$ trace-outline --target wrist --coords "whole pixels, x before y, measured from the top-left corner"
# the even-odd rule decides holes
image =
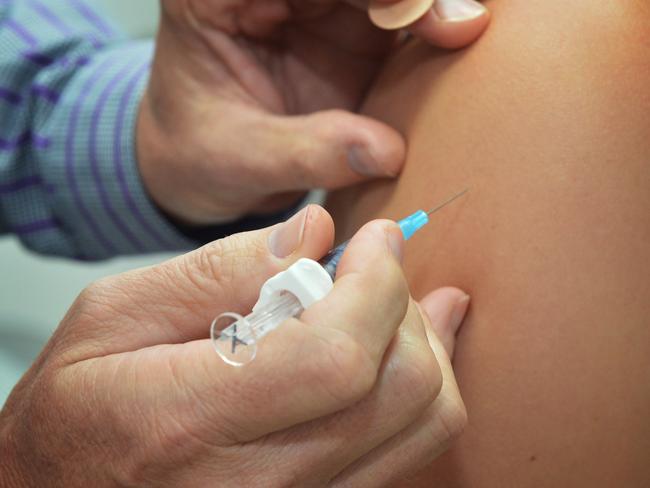
[[[139,107],[135,141],[137,165],[143,187],[150,200],[164,217],[181,232],[185,229],[197,229],[234,222],[242,217],[245,212],[232,205],[220,205],[215,197],[219,192],[215,189],[210,191],[210,175],[205,175],[206,165],[192,163],[198,159],[189,148],[196,147],[196,143],[191,141],[187,134],[179,136],[183,129],[168,128],[163,120],[157,99],[149,90],[144,95]],[[212,167],[206,170],[212,173]],[[209,156],[202,156],[207,160]]]
[[[200,197],[201,191],[192,190],[192,182],[195,178],[190,169],[191,156],[185,153],[174,138],[174,131],[167,129],[154,108],[151,98],[151,93],[147,89],[140,104],[136,129],[136,156],[138,169],[143,187],[148,197],[162,215],[176,228],[197,227],[218,223],[219,219],[210,214]]]
[[[161,135],[156,123],[149,98],[149,89],[144,94],[140,103],[138,111],[135,142],[136,146],[136,160],[143,187],[151,201],[165,214],[173,214],[165,205],[164,192],[165,179],[164,172],[166,164],[163,156],[167,150],[163,147],[165,138]]]

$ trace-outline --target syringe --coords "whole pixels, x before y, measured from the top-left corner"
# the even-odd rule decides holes
[[[467,189],[462,192],[452,197],[431,210],[427,212],[420,210],[405,218],[397,222],[401,230],[405,240],[407,241],[422,228],[429,223],[429,217],[465,194],[470,190]],[[337,268],[341,258],[350,241],[346,241],[335,248],[318,262],[328,273],[334,281]]]
[[[350,241],[346,241],[335,248],[318,262],[308,259],[301,259],[289,268],[270,279],[261,287],[259,299],[252,312],[245,317],[235,313],[225,313],[216,318],[211,324],[211,339],[218,354],[227,363],[234,366],[242,366],[253,360],[257,352],[257,343],[266,335],[290,318],[300,316],[306,308],[325,297],[331,291],[336,275],[336,271],[341,258]],[[409,240],[412,236],[429,222],[429,217],[465,194],[469,190],[465,190],[427,212],[420,210],[397,222],[403,234],[405,240]]]

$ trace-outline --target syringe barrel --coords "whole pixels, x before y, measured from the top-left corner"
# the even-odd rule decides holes
[[[324,257],[318,262],[325,270],[330,276],[333,281],[335,280],[337,268],[341,258],[347,247],[350,241],[346,241],[333,249]]]
[[[409,240],[414,234],[429,222],[429,218],[426,212],[420,210],[415,213],[397,222],[401,230],[405,240]],[[334,281],[338,265],[350,241],[348,240],[335,248],[318,262],[327,272]]]
[[[265,335],[274,330],[285,321],[293,317],[298,317],[304,310],[299,300],[292,293],[285,293],[245,317],[232,313],[223,314],[214,320],[211,327],[211,340],[216,351],[225,362],[233,366],[242,366],[253,360],[257,353],[257,344]]]

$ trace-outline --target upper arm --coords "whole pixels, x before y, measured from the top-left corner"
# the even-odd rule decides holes
[[[332,203],[338,230],[349,235],[359,224],[375,216],[398,218],[420,208],[426,209],[469,186],[468,196],[436,215],[431,225],[407,244],[405,267],[415,296],[441,285],[457,285],[472,294],[472,310],[459,338],[455,367],[469,414],[470,427],[457,444],[422,475],[423,486],[642,486],[650,481],[650,162],[650,28],[648,7],[642,2],[593,3],[588,0],[516,0],[490,3],[495,20],[483,39],[467,51],[448,54],[414,43],[397,55],[369,99],[365,110],[401,128],[410,143],[407,167],[397,184],[371,184],[333,197]]]

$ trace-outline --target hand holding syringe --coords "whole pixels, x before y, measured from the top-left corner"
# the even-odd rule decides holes
[[[397,224],[382,219],[365,224],[352,238],[338,268],[336,281],[328,295],[263,338],[256,358],[244,367],[234,368],[216,357],[211,341],[205,338],[205,322],[215,310],[246,310],[257,297],[262,282],[303,258],[321,258],[335,237],[332,219],[323,208],[312,204],[284,223],[265,229],[234,235],[159,265],[102,280],[83,291],[42,354],[37,368],[31,368],[5,406],[0,438],[0,486],[95,486],[98,480],[120,480],[141,485],[143,479],[159,481],[165,486],[286,486],[337,485],[380,486],[417,470],[424,461],[441,452],[465,426],[465,412],[450,364],[455,334],[468,309],[469,297],[456,287],[433,290],[417,302],[410,296],[401,264],[405,242]],[[115,461],[70,478],[78,470],[66,471],[64,462],[42,470],[39,456],[28,456],[33,444],[49,463],[72,453],[91,467],[100,457]],[[377,469],[377,465],[390,466],[390,474]],[[56,415],[52,415],[51,399],[56,398]],[[136,458],[124,460],[125,448]],[[101,431],[102,443],[96,443],[96,433]],[[367,456],[380,451],[381,458]],[[86,394],[92,379],[92,394]]]
[[[245,317],[235,313],[225,313],[216,318],[211,325],[211,338],[218,354],[225,362],[234,366],[243,366],[255,358],[259,341],[270,332],[276,329],[289,318],[300,316],[306,308],[323,298],[331,291],[339,262],[348,245],[348,240],[331,251],[318,262],[304,258],[297,262],[287,270],[280,273],[270,279],[262,286],[259,299],[252,312]],[[416,232],[429,223],[429,216],[443,208],[465,194],[469,190],[465,190],[427,212],[420,210],[398,222],[405,240],[409,240]]]

